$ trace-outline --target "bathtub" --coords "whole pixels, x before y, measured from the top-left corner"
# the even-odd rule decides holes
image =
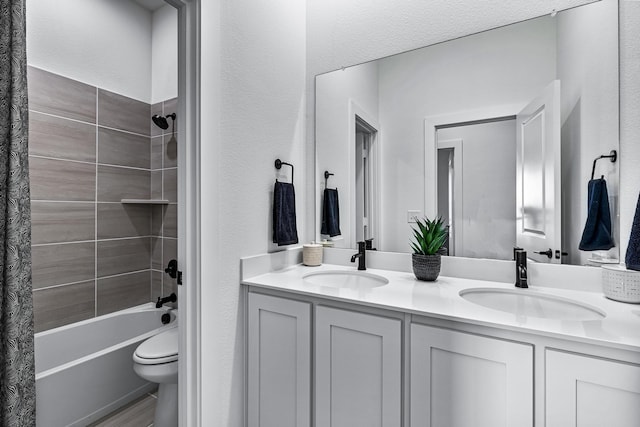
[[[177,326],[175,312],[171,312],[171,323],[164,326],[161,322],[161,315],[167,312],[166,308],[156,309],[154,302],[128,309],[35,334],[36,400],[37,427],[85,426],[149,391],[156,386],[139,378],[133,370],[132,354],[141,342],[163,330]]]

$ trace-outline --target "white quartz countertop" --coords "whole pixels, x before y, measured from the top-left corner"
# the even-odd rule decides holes
[[[581,291],[538,286],[532,286],[527,289],[518,289],[508,283],[440,276],[435,282],[417,281],[412,273],[373,269],[368,268],[367,272],[382,276],[389,280],[387,285],[365,289],[339,288],[315,285],[302,276],[327,270],[355,271],[353,267],[325,264],[318,267],[309,267],[299,264],[276,271],[245,278],[243,284],[375,307],[479,325],[519,331],[595,344],[600,344],[633,351],[640,351],[640,305],[617,302],[607,299],[602,293]],[[597,320],[570,320],[529,317],[487,308],[463,299],[460,295],[460,291],[474,288],[516,289],[524,294],[553,296],[572,300],[592,307],[607,314],[605,318]]]

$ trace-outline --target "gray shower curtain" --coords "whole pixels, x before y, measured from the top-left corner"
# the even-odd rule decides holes
[[[0,0],[0,281],[0,426],[5,427],[35,426],[35,389],[32,288],[31,277],[31,239],[28,152],[28,112],[26,62],[25,0]]]

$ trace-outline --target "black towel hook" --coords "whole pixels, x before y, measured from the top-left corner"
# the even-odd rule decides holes
[[[597,161],[604,158],[609,158],[612,163],[616,163],[618,155],[616,150],[611,150],[610,154],[608,155],[602,155],[594,159],[592,169],[591,180],[595,179],[594,178],[595,170]]]
[[[286,162],[282,162],[280,159],[276,159],[275,162],[275,168],[279,170],[281,169],[282,165],[286,165],[290,166],[292,170],[291,175],[291,182],[293,185],[294,177],[294,166],[291,164]]]
[[[328,179],[330,176],[334,176],[334,173],[330,173],[327,171],[324,172],[325,184],[325,189],[328,188]]]

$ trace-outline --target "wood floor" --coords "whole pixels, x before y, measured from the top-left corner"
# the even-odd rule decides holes
[[[87,427],[149,427],[153,426],[154,414],[157,398],[156,391],[145,395],[103,418]]]

